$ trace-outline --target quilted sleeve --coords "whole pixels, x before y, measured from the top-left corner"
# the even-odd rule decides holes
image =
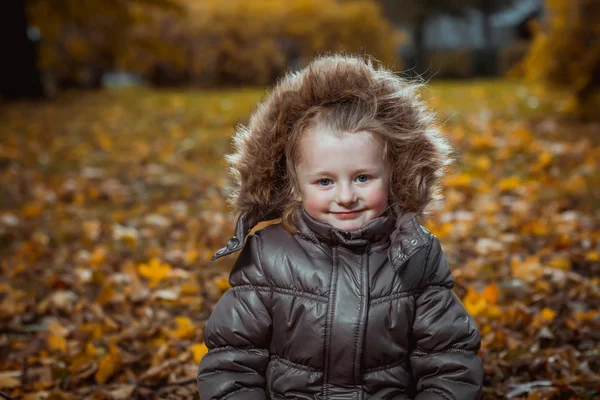
[[[432,242],[425,265],[424,277],[426,284],[416,300],[415,317],[413,324],[413,331],[416,343],[416,347],[411,356],[411,364],[417,384],[417,400],[433,399],[454,400],[466,400],[481,398],[483,379],[483,370],[481,361],[477,354],[480,347],[480,335],[474,321],[452,291],[454,281],[439,241],[436,237],[432,235]]]
[[[223,399],[266,400],[265,387],[265,374],[269,359],[269,348],[272,326],[272,320],[262,297],[269,294],[267,282],[260,260],[260,240],[258,236],[250,235],[233,268],[230,277],[231,288],[226,291],[213,310],[205,328],[204,339],[209,350],[200,363],[197,382],[201,400]]]

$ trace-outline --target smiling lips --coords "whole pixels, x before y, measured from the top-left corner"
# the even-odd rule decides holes
[[[352,219],[361,213],[364,210],[355,210],[357,211],[345,212],[333,212],[337,218],[342,219]]]

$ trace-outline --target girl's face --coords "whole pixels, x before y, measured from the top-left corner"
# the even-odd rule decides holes
[[[300,159],[296,167],[301,194],[303,207],[310,216],[319,221],[328,223],[338,229],[347,230],[357,229],[381,215],[387,207],[388,199],[389,168],[384,160],[381,146],[368,132],[346,133],[337,136],[327,128],[318,125],[300,138]]]

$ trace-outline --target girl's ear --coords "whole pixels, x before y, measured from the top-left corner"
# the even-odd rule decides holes
[[[302,196],[299,190],[298,189],[294,189],[292,195],[293,200],[297,202],[297,203],[301,203],[302,201]]]

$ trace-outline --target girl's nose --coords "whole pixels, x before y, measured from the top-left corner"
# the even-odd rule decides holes
[[[336,202],[339,204],[353,204],[357,199],[356,193],[352,185],[340,184],[337,191]]]

